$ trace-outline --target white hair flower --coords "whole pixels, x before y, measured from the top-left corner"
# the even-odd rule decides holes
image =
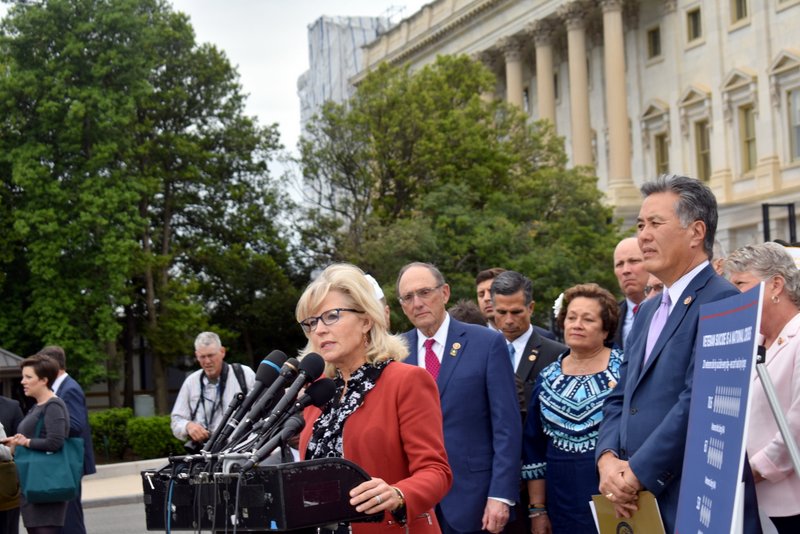
[[[552,308],[553,310],[553,314],[556,318],[559,315],[563,302],[564,293],[563,292],[559,294],[559,295],[555,300]]]

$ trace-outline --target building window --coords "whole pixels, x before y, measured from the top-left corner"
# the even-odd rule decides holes
[[[669,172],[669,152],[667,135],[665,132],[660,134],[656,134],[654,138],[655,152],[655,161],[656,173],[659,175],[664,174]]]
[[[731,22],[735,23],[744,19],[748,18],[748,9],[747,0],[731,0]]]
[[[789,110],[790,128],[791,156],[791,160],[794,161],[800,160],[800,87],[789,92],[788,106]]]
[[[522,103],[523,109],[526,114],[530,114],[530,94],[529,89],[526,85],[523,89]]]
[[[739,125],[741,141],[742,173],[746,173],[755,169],[756,163],[755,114],[754,106],[751,104],[740,107],[739,112],[739,117],[740,125]]]
[[[647,47],[648,59],[652,59],[661,56],[661,44],[660,27],[655,27],[647,31]]]
[[[695,122],[695,143],[697,170],[697,178],[702,181],[709,182],[711,173],[709,123],[707,120],[706,120]]]
[[[553,77],[553,81],[554,95],[556,100],[560,100],[559,85],[559,78],[558,73],[554,73]]]
[[[699,6],[687,12],[687,31],[688,41],[691,42],[701,38],[702,36],[702,25],[701,10]]]

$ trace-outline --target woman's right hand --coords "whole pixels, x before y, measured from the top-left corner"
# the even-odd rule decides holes
[[[19,433],[15,435],[10,437],[5,440],[5,444],[10,447],[20,445],[28,447],[30,443],[30,439]]]
[[[538,516],[531,519],[531,534],[551,534],[551,526],[549,518],[546,513]]]

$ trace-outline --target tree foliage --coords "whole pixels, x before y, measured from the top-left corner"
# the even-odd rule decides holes
[[[47,342],[65,346],[76,373],[85,384],[121,371],[107,366],[120,344],[130,348],[130,336],[142,336],[154,360],[158,409],[166,411],[165,367],[190,351],[197,332],[212,327],[226,334],[226,345],[246,350],[250,359],[284,333],[289,340],[286,315],[270,307],[275,303],[284,306],[294,298],[288,239],[277,222],[288,203],[269,174],[267,163],[280,147],[276,125],[262,127],[244,113],[244,101],[237,73],[223,53],[212,45],[198,45],[186,15],[174,12],[164,0],[50,0],[41,4],[15,6],[3,22],[0,49],[4,72],[0,77],[0,197],[0,223],[10,230],[0,240],[0,293],[6,306],[0,312],[0,338],[8,347],[28,354]]]
[[[429,261],[438,265],[450,282],[455,297],[473,297],[475,273],[497,265],[520,271],[534,279],[535,297],[543,304],[536,310],[542,321],[555,297],[564,289],[578,282],[595,281],[609,288],[616,287],[610,265],[618,229],[589,169],[567,169],[562,141],[546,123],[529,124],[523,112],[503,102],[480,96],[494,89],[494,78],[484,67],[466,57],[440,56],[435,63],[416,72],[384,65],[365,77],[353,98],[344,104],[330,104],[310,123],[301,142],[301,166],[309,203],[303,237],[318,265],[333,261],[352,261],[375,275],[391,293],[398,268],[410,261]],[[399,314],[394,314],[395,326],[407,324]]]

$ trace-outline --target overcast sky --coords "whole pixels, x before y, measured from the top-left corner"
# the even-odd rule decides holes
[[[198,42],[209,42],[224,50],[232,64],[237,66],[244,92],[249,95],[247,103],[248,114],[257,116],[262,125],[278,122],[283,144],[293,152],[300,133],[300,106],[296,88],[298,77],[308,69],[308,52],[307,27],[322,15],[341,16],[385,16],[392,13],[394,23],[411,15],[431,0],[346,0],[171,0],[175,9],[188,14],[195,29]]]
[[[243,91],[247,96],[247,113],[256,116],[262,125],[279,123],[282,144],[293,153],[300,133],[300,106],[297,94],[297,79],[308,67],[307,27],[322,15],[341,16],[391,16],[394,23],[410,16],[431,0],[171,0],[175,10],[189,14],[198,43],[212,43],[225,52],[229,60],[238,70]],[[4,16],[9,4],[0,3],[0,16]]]

